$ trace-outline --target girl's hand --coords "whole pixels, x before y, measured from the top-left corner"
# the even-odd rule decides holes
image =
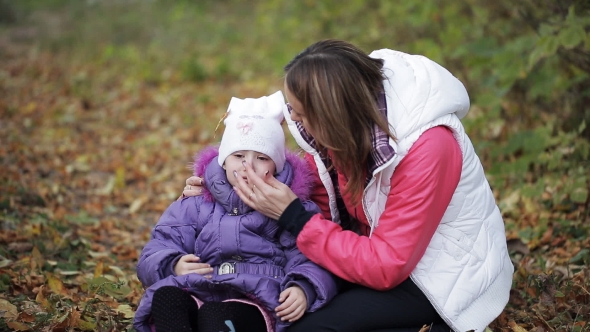
[[[293,322],[301,318],[305,312],[307,307],[307,301],[306,296],[304,292],[301,288],[297,286],[293,286],[286,289],[280,294],[279,300],[282,304],[278,306],[275,310],[277,312],[277,316],[280,317],[281,321],[286,321]]]
[[[196,273],[204,276],[209,279],[211,278],[211,274],[213,270],[209,264],[205,263],[200,263],[200,258],[192,254],[188,254],[181,257],[176,264],[174,268],[174,271],[177,276],[183,275],[191,273]]]
[[[279,181],[270,174],[266,174],[263,178],[259,177],[247,162],[243,162],[247,174],[248,182],[234,172],[238,185],[234,188],[239,196],[244,202],[255,210],[273,219],[278,220],[281,215],[284,211],[297,197],[289,187]]]
[[[202,194],[202,188],[204,185],[204,179],[200,177],[195,176],[191,176],[193,177],[190,177],[185,181],[186,185],[181,196],[177,199],[179,200],[185,197],[194,196],[198,196]]]

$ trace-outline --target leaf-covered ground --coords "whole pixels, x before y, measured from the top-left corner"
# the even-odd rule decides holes
[[[4,35],[0,43],[0,248],[0,329],[64,331],[70,329],[107,331],[128,329],[142,291],[134,271],[138,254],[149,237],[149,231],[165,208],[181,193],[186,177],[191,175],[188,167],[193,155],[203,144],[213,139],[217,116],[222,114],[231,94],[241,95],[267,93],[266,89],[232,86],[217,82],[205,82],[200,85],[182,82],[175,77],[168,77],[165,84],[155,84],[130,77],[118,63],[72,63],[67,56],[40,51],[28,43],[20,44],[10,39],[28,31],[18,29]]]
[[[181,192],[192,155],[205,144],[217,141],[214,130],[231,96],[263,95],[280,88],[280,81],[270,87],[267,81],[252,80],[236,83],[212,79],[193,84],[183,80],[174,68],[162,69],[159,80],[150,80],[128,69],[128,63],[112,60],[79,61],[62,52],[53,52],[28,41],[29,30],[21,27],[4,31],[0,40],[0,331],[120,331],[131,330],[131,320],[143,291],[134,271],[138,255],[159,215]],[[590,241],[588,237],[588,204],[566,203],[552,207],[543,218],[550,221],[543,235],[533,243],[522,243],[517,231],[508,231],[509,245],[516,268],[510,302],[503,314],[490,327],[495,331],[589,331],[590,309]],[[535,228],[540,214],[519,202],[520,222]]]

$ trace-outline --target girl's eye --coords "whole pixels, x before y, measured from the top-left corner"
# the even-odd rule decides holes
[[[238,154],[234,154],[234,157],[241,159],[243,156],[244,155]]]
[[[260,156],[259,158],[258,156],[258,159],[264,161],[266,161],[270,158]]]

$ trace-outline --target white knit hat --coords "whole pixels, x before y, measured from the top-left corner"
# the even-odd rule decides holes
[[[231,154],[237,151],[246,150],[251,150],[265,154],[273,160],[276,166],[276,173],[282,171],[285,163],[285,135],[281,123],[283,120],[283,110],[286,106],[283,95],[281,91],[278,91],[273,94],[255,99],[251,98],[241,99],[233,97],[230,102],[224,122],[225,128],[219,149],[218,162],[221,167],[226,158]]]

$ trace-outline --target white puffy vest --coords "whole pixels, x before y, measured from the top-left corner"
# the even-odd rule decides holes
[[[370,56],[385,60],[384,71],[387,78],[384,82],[389,122],[393,128],[397,141],[389,140],[396,153],[395,157],[376,170],[363,195],[363,208],[371,226],[371,234],[378,225],[379,218],[384,210],[390,187],[391,178],[397,166],[423,132],[436,126],[445,126],[451,129],[463,153],[463,163],[460,181],[449,205],[424,255],[410,277],[425,294],[437,311],[454,331],[481,331],[501,313],[508,301],[512,282],[513,266],[508,254],[503,220],[486,178],[480,161],[459,119],[465,116],[469,108],[469,98],[463,84],[444,68],[425,57],[386,49],[372,52]],[[318,168],[320,177],[330,196],[330,207],[334,221],[339,221],[332,182],[317,152],[303,140],[295,125],[286,113],[289,128],[298,144],[307,152],[313,155]]]

